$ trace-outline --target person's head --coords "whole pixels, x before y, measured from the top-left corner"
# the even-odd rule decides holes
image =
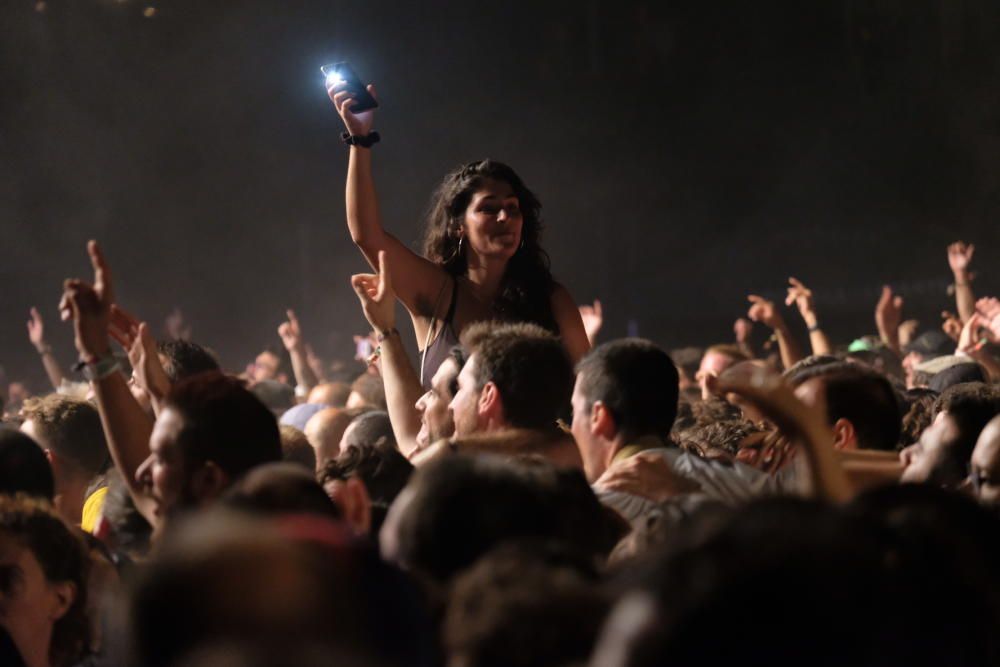
[[[346,407],[351,409],[358,408],[364,408],[380,410],[386,410],[387,406],[383,381],[380,376],[369,373],[365,373],[356,378],[351,387],[351,391],[346,403]]]
[[[268,379],[254,383],[250,390],[272,413],[277,419],[297,404],[294,389],[289,385],[281,381]]]
[[[748,356],[738,346],[729,344],[719,344],[711,346],[705,350],[695,377],[701,388],[703,400],[707,400],[711,395],[707,385],[709,377],[718,377],[724,371],[736,363],[749,360]]]
[[[980,433],[990,420],[1000,412],[1000,391],[989,385],[978,383],[967,383],[953,386],[941,394],[935,403],[933,420],[930,426],[925,430],[916,444],[904,450],[906,464],[901,477],[902,482],[926,483],[947,487],[956,487],[965,479],[970,458]]]
[[[252,366],[251,380],[258,382],[277,379],[281,367],[282,359],[278,352],[270,347],[267,347],[257,355]]]
[[[282,456],[279,430],[275,417],[239,380],[210,371],[175,383],[165,398],[163,409],[155,423],[150,439],[150,456],[136,472],[136,477],[148,490],[155,504],[154,513],[164,519],[179,510],[204,505],[218,497],[228,486],[257,465],[280,460]]]
[[[372,410],[354,418],[345,430],[341,440],[339,451],[345,451],[348,447],[370,445],[380,441],[393,448],[397,447],[391,421],[388,413],[380,410]]]
[[[439,440],[451,437],[455,429],[453,415],[448,407],[458,390],[458,376],[466,360],[463,349],[456,346],[438,368],[431,380],[431,388],[418,399],[415,406],[421,417],[421,425],[416,438],[418,446],[423,448]]]
[[[89,627],[86,615],[88,556],[83,541],[46,501],[21,495],[15,496],[0,495],[0,571],[3,575],[0,590],[0,625],[5,629],[28,664],[50,664],[56,667],[65,667],[76,664],[88,647]]]
[[[537,325],[524,323],[510,324],[482,323],[467,327],[463,334],[463,345],[471,352],[458,377],[458,390],[449,405],[455,421],[455,436],[464,436],[476,432],[506,428],[553,429],[559,416],[565,412],[572,392],[573,374],[571,362],[560,340]]]
[[[293,426],[282,424],[279,428],[282,450],[282,460],[300,465],[310,472],[314,472],[316,468],[315,452],[305,434]]]
[[[647,436],[667,439],[677,412],[678,396],[678,373],[669,355],[650,341],[632,338],[614,341],[598,346],[580,361],[577,367],[577,376],[572,398],[573,414],[572,430],[581,454],[588,480],[593,481],[603,473],[617,449],[628,443]]]
[[[22,407],[23,423],[20,429],[37,441],[45,451],[52,466],[58,495],[70,484],[85,486],[102,471],[109,461],[109,455],[99,414],[95,407],[88,402],[53,394],[29,400]]]
[[[48,460],[39,445],[27,435],[17,430],[0,426],[0,494],[12,495],[19,493],[51,501],[54,497],[55,489],[52,471]]]
[[[223,497],[223,504],[231,508],[245,511],[262,516],[277,516],[289,514],[311,514],[333,519],[339,519],[341,514],[319,484],[312,470],[306,470],[300,465],[287,462],[276,462],[257,466],[228,488]]]
[[[434,195],[428,215],[424,243],[424,255],[453,275],[466,275],[470,262],[502,262],[506,264],[504,284],[493,306],[496,316],[507,321],[532,321],[550,330],[556,330],[549,300],[553,284],[548,257],[540,245],[541,229],[541,203],[509,166],[487,159],[467,164],[446,176]]]
[[[311,417],[306,424],[304,432],[315,453],[317,470],[320,470],[327,460],[333,459],[338,455],[341,441],[347,428],[354,419],[369,410],[364,408],[351,409],[330,407],[321,410]]]
[[[1000,506],[1000,415],[993,418],[981,432],[971,456],[969,471],[972,492],[981,503],[995,507]]]
[[[594,640],[609,606],[608,596],[599,588],[597,575],[577,555],[543,545],[516,543],[502,546],[490,552],[457,577],[450,591],[444,622],[444,641],[449,667],[514,667],[536,665],[555,665],[584,664],[592,649]]]
[[[899,403],[892,386],[886,378],[874,371],[857,364],[843,362],[834,364],[823,364],[801,372],[795,378],[795,394],[806,404],[822,407],[827,416],[827,421],[834,434],[833,446],[838,449],[867,449],[894,451],[901,432],[901,413]]]
[[[319,480],[326,492],[337,505],[345,519],[359,533],[377,535],[390,505],[406,485],[413,471],[413,466],[394,446],[383,440],[360,444],[353,444],[343,449],[336,459],[327,461],[318,475]]]
[[[917,366],[924,362],[943,356],[951,354],[955,348],[955,342],[940,330],[931,330],[921,334],[911,343],[904,348],[904,356],[902,360],[902,366],[905,376],[907,389],[916,386]]]
[[[344,382],[329,382],[320,384],[313,388],[310,392],[308,398],[307,403],[324,405],[332,407],[345,407],[351,393],[351,385]]]
[[[221,370],[218,360],[211,351],[193,342],[181,339],[158,341],[157,348],[159,357],[168,378],[173,382],[205,372]]]

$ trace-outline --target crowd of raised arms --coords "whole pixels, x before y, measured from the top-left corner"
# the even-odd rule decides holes
[[[58,308],[75,335],[75,373],[64,372],[35,308],[26,331],[52,387],[32,396],[19,383],[8,388],[0,437],[0,665],[231,666],[651,667],[661,665],[1000,665],[1000,300],[973,293],[973,246],[956,241],[943,253],[954,276],[954,314],[923,330],[903,316],[903,299],[886,287],[874,308],[874,336],[860,330],[853,341],[830,341],[808,286],[790,277],[784,307],[753,294],[731,341],[674,351],[637,337],[598,342],[602,305],[579,307],[552,272],[540,241],[541,203],[509,166],[485,159],[449,173],[431,198],[422,253],[411,251],[383,228],[372,173],[374,111],[353,114],[351,94],[335,85],[328,92],[346,127],[350,154],[345,198],[348,232],[374,271],[348,277],[372,332],[360,337],[355,367],[319,360],[293,311],[277,330],[285,350],[264,349],[246,369],[227,371],[175,313],[166,337],[155,340],[141,303],[118,303],[112,261],[93,240],[87,245],[94,275],[65,280]],[[419,353],[408,354],[395,317],[397,299],[410,315]],[[782,312],[798,313],[809,331],[808,348],[796,340]],[[753,350],[749,333],[755,325],[773,331],[771,350]]]

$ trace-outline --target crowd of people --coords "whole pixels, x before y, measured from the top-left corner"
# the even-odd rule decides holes
[[[581,307],[554,277],[541,244],[541,204],[511,167],[491,160],[472,162],[448,175],[433,196],[422,255],[413,252],[383,228],[372,174],[374,110],[352,113],[355,95],[340,82],[328,89],[350,145],[345,208],[350,235],[373,269],[349,278],[372,332],[357,340],[363,363],[335,368],[317,357],[293,311],[277,330],[284,349],[266,348],[242,370],[222,369],[214,350],[195,342],[177,314],[165,340],[116,299],[111,264],[96,241],[87,245],[94,276],[66,279],[59,310],[73,330],[78,365],[66,372],[47,343],[41,314],[32,309],[27,331],[52,388],[36,396],[6,396],[0,449],[0,665],[272,666],[277,665],[513,667],[520,665],[619,667],[737,663],[783,665],[993,665],[1000,657],[1000,299],[974,297],[971,246],[958,241],[946,249],[954,280],[955,312],[926,330],[903,316],[903,299],[886,287],[875,308],[875,334],[837,343],[826,336],[809,287],[790,277],[785,305],[799,313],[810,335],[805,349],[783,318],[781,305],[752,294],[730,342],[673,350],[633,337],[597,343],[602,321],[601,302]],[[397,300],[410,315],[420,353],[409,356],[396,320]],[[758,325],[773,332],[767,349],[753,349],[749,330]]]

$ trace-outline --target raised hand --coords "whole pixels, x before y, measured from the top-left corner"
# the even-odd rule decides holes
[[[900,346],[905,347],[911,343],[916,337],[919,326],[919,321],[915,319],[910,319],[902,322],[897,329]]]
[[[592,346],[597,336],[603,325],[603,314],[601,300],[594,299],[593,305],[584,304],[579,306],[579,310],[587,337]]]
[[[986,335],[994,342],[1000,342],[1000,299],[991,297],[979,299],[976,303],[976,312],[980,315]]]
[[[378,254],[379,269],[377,274],[356,274],[351,277],[351,283],[360,301],[365,317],[374,329],[379,332],[385,332],[395,327],[395,294],[393,290],[390,271],[385,252],[381,250]]]
[[[191,340],[192,327],[186,320],[183,312],[180,308],[175,306],[165,319],[164,324],[168,337],[173,340],[183,340],[187,341]]]
[[[130,346],[127,350],[130,363],[133,369],[133,376],[137,385],[148,392],[155,402],[163,398],[169,390],[171,383],[161,362],[156,343],[145,322],[140,322],[132,331],[132,341]]]
[[[902,296],[894,295],[892,289],[885,285],[876,306],[875,315],[876,324],[882,339],[891,349],[899,351],[899,343],[898,328],[902,321],[902,310],[904,301]]]
[[[108,338],[111,304],[115,301],[109,267],[97,242],[90,240],[87,247],[94,273],[93,285],[77,278],[64,281],[64,291],[59,307],[62,320],[66,321],[72,319],[74,324],[75,344],[82,360],[92,362],[110,354],[110,346]]]
[[[328,95],[342,119],[349,134],[356,136],[362,136],[370,134],[374,121],[374,109],[356,113],[351,111],[354,100],[350,92],[346,88],[347,84],[342,82],[327,87]],[[367,91],[377,100],[374,85],[368,84]]]
[[[809,327],[815,326],[817,320],[813,303],[813,292],[800,281],[792,276],[788,278],[789,285],[785,302],[786,306],[790,306],[794,303]]]
[[[949,266],[954,274],[958,274],[967,273],[972,260],[975,248],[974,244],[967,244],[962,241],[958,241],[949,245],[947,251]]]
[[[958,351],[973,357],[978,356],[985,342],[982,339],[982,330],[985,325],[985,319],[977,312],[971,316],[962,328],[958,339],[957,346]]]
[[[748,301],[752,304],[748,311],[747,316],[752,322],[759,322],[772,329],[776,329],[783,326],[784,322],[774,303],[757,295],[748,295]]]
[[[287,320],[278,327],[278,333],[286,349],[290,352],[303,349],[304,343],[299,322],[293,310],[286,310]]]
[[[27,323],[27,328],[29,340],[32,344],[40,353],[45,351],[47,347],[44,335],[44,322],[39,312],[35,306],[30,309],[30,318]]]
[[[750,320],[741,317],[736,320],[733,327],[735,340],[740,346],[748,343],[753,329],[753,324]]]

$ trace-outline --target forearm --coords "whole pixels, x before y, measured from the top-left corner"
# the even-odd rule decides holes
[[[876,318],[876,323],[881,341],[891,350],[901,356],[901,348],[899,338],[898,328],[894,327],[887,327]]]
[[[381,369],[390,419],[399,450],[408,457],[417,450],[416,438],[420,428],[420,416],[414,405],[424,392],[415,370],[408,357],[399,333],[395,331],[381,342]]]
[[[110,454],[140,512],[149,520],[152,514],[149,500],[136,478],[136,471],[149,455],[149,440],[153,426],[153,422],[134,398],[122,373],[114,372],[109,376],[91,383],[93,388]]]
[[[824,331],[820,328],[817,316],[811,312],[807,312],[803,317],[809,332],[810,347],[813,355],[828,355],[832,353],[832,347]]]
[[[53,354],[50,346],[45,344],[38,349],[42,363],[48,378],[54,390],[58,391],[62,384],[65,377],[60,364]]]
[[[834,503],[845,502],[853,495],[853,488],[843,467],[837,457],[836,451],[831,445],[830,433],[823,424],[803,424],[801,430],[803,440],[804,460],[808,468],[807,477],[811,491],[819,499]]]
[[[971,279],[967,271],[958,271],[953,273],[954,279],[957,314],[963,323],[967,321],[975,312],[975,298],[971,283]]]
[[[316,374],[310,366],[306,356],[304,347],[300,347],[289,350],[293,371],[297,385],[308,391],[315,387],[319,383]]]
[[[790,332],[785,324],[782,323],[775,327],[774,332],[778,342],[781,359],[784,368],[787,369],[803,358],[803,355],[797,341],[791,336]]]
[[[377,251],[381,249],[383,233],[371,165],[371,150],[367,148],[352,146],[350,150],[345,199],[348,226],[353,242],[361,248],[369,262],[374,266],[377,264]]]

